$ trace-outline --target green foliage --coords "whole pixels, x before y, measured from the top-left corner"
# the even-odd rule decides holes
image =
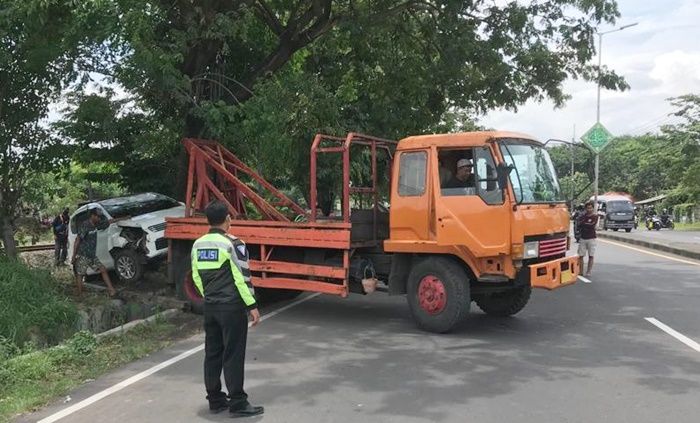
[[[94,334],[88,331],[80,331],[75,334],[66,342],[66,346],[73,354],[84,355],[89,355],[93,353],[97,347],[97,340]]]
[[[0,218],[6,250],[12,255],[14,247],[12,235],[13,220],[18,214],[27,175],[53,168],[65,155],[64,146],[40,123],[48,111],[49,104],[57,98],[65,84],[75,79],[90,45],[88,41],[91,35],[96,36],[102,32],[103,1],[91,0],[78,2],[65,0],[28,0],[24,1],[4,1],[0,7]]]
[[[627,192],[640,201],[663,193],[668,196],[664,206],[669,207],[680,203],[696,204],[700,202],[700,96],[688,95],[671,100],[671,104],[678,108],[674,114],[684,119],[681,123],[662,127],[660,134],[648,134],[634,137],[625,136],[615,139],[600,155],[600,192],[613,191]],[[571,149],[567,146],[558,146],[549,149],[551,155],[564,189],[566,196],[570,195],[571,183],[570,178],[561,176],[570,174],[571,158]],[[593,181],[593,155],[584,153],[578,148],[575,152],[575,166],[580,186],[588,182],[581,175],[585,173],[589,181]]]
[[[598,72],[588,63],[594,52],[593,34],[598,23],[615,21],[619,11],[611,0],[550,0],[534,3],[518,2],[498,6],[482,0],[469,3],[448,0],[422,1],[283,1],[164,3],[160,1],[112,0],[112,14],[106,14],[115,35],[107,43],[109,54],[99,49],[95,57],[103,58],[110,78],[123,86],[131,97],[119,103],[108,95],[79,97],[62,133],[101,157],[123,167],[123,184],[132,191],[150,181],[149,189],[165,192],[184,187],[183,173],[173,178],[172,171],[183,167],[177,142],[180,135],[222,139],[233,151],[283,188],[306,190],[309,142],[315,133],[343,134],[350,130],[398,139],[411,134],[472,129],[471,115],[501,106],[513,109],[529,99],[551,98],[559,105],[567,98],[560,87],[567,77],[592,79]],[[626,89],[623,79],[605,69],[601,78],[607,88]],[[157,144],[155,152],[145,153],[140,149]],[[149,174],[165,175],[155,185]]]
[[[20,263],[0,257],[0,319],[0,336],[5,344],[10,343],[21,348],[29,342],[39,345],[54,344],[73,331],[78,316],[77,311],[73,303],[61,293],[59,283],[46,271],[31,269]]]
[[[22,352],[15,351],[4,357],[0,357],[0,421],[5,421],[19,413],[26,412],[36,408],[82,384],[87,379],[94,379],[110,370],[171,344],[178,336],[182,336],[182,328],[168,323],[155,323],[139,327],[124,335],[104,339],[97,341],[93,335],[80,331],[62,344],[48,349],[26,352],[22,355],[14,355]],[[3,341],[0,337],[0,354],[3,350]]]
[[[573,198],[574,204],[579,204],[585,202],[591,195],[593,191],[593,187],[587,175],[581,172],[575,172],[572,179],[570,175],[564,176],[559,175],[560,187],[564,197],[569,203]]]
[[[132,101],[118,98],[109,89],[97,94],[83,94],[76,92],[71,96],[66,118],[55,126],[61,135],[75,141],[73,159],[87,169],[85,173],[72,167],[70,172],[81,178],[80,182],[103,187],[112,192],[118,186],[126,188],[130,192],[154,191],[172,195],[172,181],[175,177],[176,164],[174,160],[178,151],[176,141],[178,137],[151,117],[135,109]],[[101,194],[91,196],[100,198]],[[112,182],[111,186],[104,184]]]
[[[125,191],[120,184],[119,169],[115,164],[102,162],[95,162],[84,165],[74,161],[69,163],[65,167],[49,172],[38,173],[30,175],[26,183],[23,200],[25,207],[35,211],[40,211],[51,217],[60,213],[64,208],[69,207],[72,212],[81,202],[112,197],[122,195]]]

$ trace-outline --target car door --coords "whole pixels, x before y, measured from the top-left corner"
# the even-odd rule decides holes
[[[110,252],[112,246],[110,240],[111,236],[119,232],[119,227],[115,224],[110,224],[107,229],[97,231],[97,237],[96,256],[108,270],[114,270],[114,260]],[[98,207],[104,219],[108,220],[112,218],[102,207]]]
[[[71,216],[69,225],[68,242],[68,259],[71,260],[73,256],[74,248],[79,229],[83,223],[87,220],[88,216],[87,209],[83,208],[84,209],[79,209]]]

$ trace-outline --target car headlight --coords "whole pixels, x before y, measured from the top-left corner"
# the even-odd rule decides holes
[[[537,241],[531,241],[533,242],[528,242],[524,243],[523,259],[537,258],[539,255],[539,242]]]

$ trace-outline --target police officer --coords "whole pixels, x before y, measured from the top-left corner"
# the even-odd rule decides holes
[[[264,412],[263,406],[251,406],[243,389],[244,379],[244,367],[249,313],[254,327],[259,322],[260,316],[251,282],[247,249],[243,242],[227,233],[230,226],[230,217],[226,205],[218,200],[208,205],[205,211],[210,228],[209,233],[196,240],[192,249],[192,276],[195,285],[204,298],[205,357],[204,366],[204,378],[210,410],[215,414],[228,408],[233,417],[242,417],[259,415]],[[221,378],[222,366],[229,399],[221,389]]]

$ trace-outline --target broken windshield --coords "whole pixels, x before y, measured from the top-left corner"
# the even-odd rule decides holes
[[[105,200],[99,203],[109,214],[113,218],[117,218],[129,216],[136,216],[181,206],[177,201],[169,197],[160,194],[152,193],[145,193],[136,195]]]

